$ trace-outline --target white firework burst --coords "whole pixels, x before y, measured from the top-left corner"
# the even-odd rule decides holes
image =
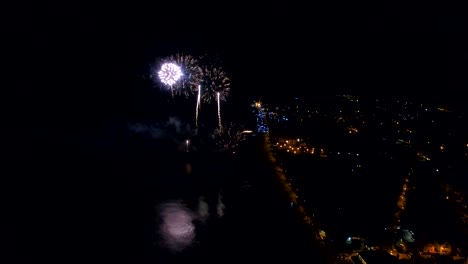
[[[182,74],[181,68],[177,65],[174,63],[163,63],[160,70],[158,73],[158,76],[161,81],[163,84],[171,86],[171,90],[174,84],[181,78]]]

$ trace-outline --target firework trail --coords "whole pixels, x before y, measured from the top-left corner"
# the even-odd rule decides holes
[[[198,88],[197,102],[196,107],[196,127],[198,127],[198,121],[199,111],[201,107],[201,85],[199,85]]]
[[[217,92],[217,104],[218,120],[218,125],[219,129],[222,129],[221,117],[220,104],[220,92]]]

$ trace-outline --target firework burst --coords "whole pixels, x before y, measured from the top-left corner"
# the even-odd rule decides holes
[[[222,68],[210,67],[204,67],[203,72],[204,73],[203,77],[203,86],[205,87],[205,91],[202,96],[203,102],[209,103],[213,100],[218,100],[218,92],[220,101],[225,101],[229,94],[230,90],[230,80]]]
[[[163,60],[165,62],[174,63],[178,65],[181,69],[183,75],[180,80],[176,86],[174,92],[179,95],[184,95],[187,97],[193,94],[197,91],[198,87],[202,80],[203,74],[202,68],[199,65],[199,60],[195,57],[191,55],[182,53],[178,53]]]
[[[221,116],[221,101],[225,101],[229,94],[230,88],[230,80],[225,73],[222,68],[210,67],[205,67],[203,71],[204,75],[203,83],[206,88],[202,96],[204,102],[209,103],[213,100],[217,101],[218,129],[222,129]]]
[[[165,63],[161,66],[161,70],[157,73],[160,79],[163,84],[171,86],[175,84],[180,78],[183,75],[179,66],[173,63]]]
[[[245,126],[241,124],[230,122],[226,122],[222,130],[220,129],[216,129],[213,134],[212,137],[220,150],[235,150],[239,145],[245,138],[244,132]]]
[[[182,74],[180,67],[174,63],[165,63],[163,64],[162,64],[161,68],[158,72],[158,76],[161,82],[164,84],[169,86],[173,97],[173,85],[181,78]]]

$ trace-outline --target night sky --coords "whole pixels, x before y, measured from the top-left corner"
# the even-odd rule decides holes
[[[94,166],[100,154],[91,153],[87,146],[99,143],[88,139],[100,138],[99,129],[109,124],[119,124],[126,130],[126,123],[153,121],[146,110],[163,95],[148,79],[150,67],[157,57],[163,57],[180,51],[197,55],[208,53],[224,59],[226,73],[232,78],[230,101],[242,108],[251,97],[276,98],[343,93],[408,95],[458,103],[466,107],[464,95],[468,85],[468,21],[465,8],[430,6],[395,6],[382,4],[372,6],[351,2],[344,6],[337,3],[319,4],[307,1],[301,6],[288,1],[270,2],[266,5],[233,3],[218,1],[213,5],[172,1],[163,5],[157,0],[151,4],[131,3],[88,4],[63,0],[59,1],[18,1],[2,9],[2,61],[7,69],[2,85],[2,102],[8,119],[2,119],[7,131],[5,148],[8,160],[3,163],[12,166],[5,173],[11,195],[7,195],[14,211],[5,215],[21,218],[19,229],[12,229],[12,245],[24,243],[43,254],[52,250],[62,253],[53,246],[42,252],[44,238],[50,238],[48,226],[57,233],[61,232],[62,207],[56,210],[55,204],[67,201],[63,197],[71,197],[81,208],[69,207],[71,219],[76,217],[76,226],[87,227],[80,222],[80,212],[91,212],[82,205],[89,205],[100,212],[88,192],[101,184],[106,186],[102,196],[120,191],[102,182],[96,184]],[[102,134],[112,138],[118,130],[110,126]],[[36,256],[32,251],[21,248],[20,255]],[[75,248],[67,243],[57,240],[65,248]],[[105,161],[101,167],[102,175],[107,174]],[[49,209],[52,220],[41,216],[47,213]],[[95,195],[100,202],[108,199]],[[77,200],[87,196],[87,203]],[[65,194],[68,188],[77,190]],[[57,190],[56,185],[67,186]],[[25,230],[19,236],[16,230]],[[66,239],[71,241],[76,239],[72,236]]]
[[[226,69],[232,80],[232,100],[253,96],[314,95],[323,93],[386,94],[409,94],[438,98],[442,97],[459,98],[467,87],[467,16],[456,7],[424,6],[361,6],[355,3],[341,6],[300,6],[289,4],[262,6],[225,3],[217,6],[177,3],[171,5],[131,4],[92,5],[75,3],[24,4],[14,7],[8,18],[12,37],[11,68],[15,71],[16,89],[24,105],[18,111],[34,112],[42,116],[54,116],[58,111],[77,116],[117,115],[133,111],[138,101],[131,99],[142,95],[148,87],[147,77],[150,64],[158,57],[181,51],[196,54],[213,54],[223,59]]]

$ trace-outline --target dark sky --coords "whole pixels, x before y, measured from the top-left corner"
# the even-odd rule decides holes
[[[175,2],[170,5],[148,4],[83,4],[64,1],[59,3],[17,4],[7,18],[12,41],[11,67],[16,73],[16,90],[29,108],[45,109],[44,116],[64,108],[76,114],[124,112],[131,108],[131,98],[137,97],[145,82],[141,80],[147,72],[155,57],[181,51],[197,54],[206,53],[216,54],[224,59],[225,66],[232,80],[232,96],[239,97],[254,95],[310,94],[333,93],[417,94],[429,93],[433,97],[459,97],[467,87],[467,16],[456,7],[422,6],[361,5],[357,4],[321,6],[317,5],[299,6],[282,2],[262,6],[224,3],[216,6]]]

